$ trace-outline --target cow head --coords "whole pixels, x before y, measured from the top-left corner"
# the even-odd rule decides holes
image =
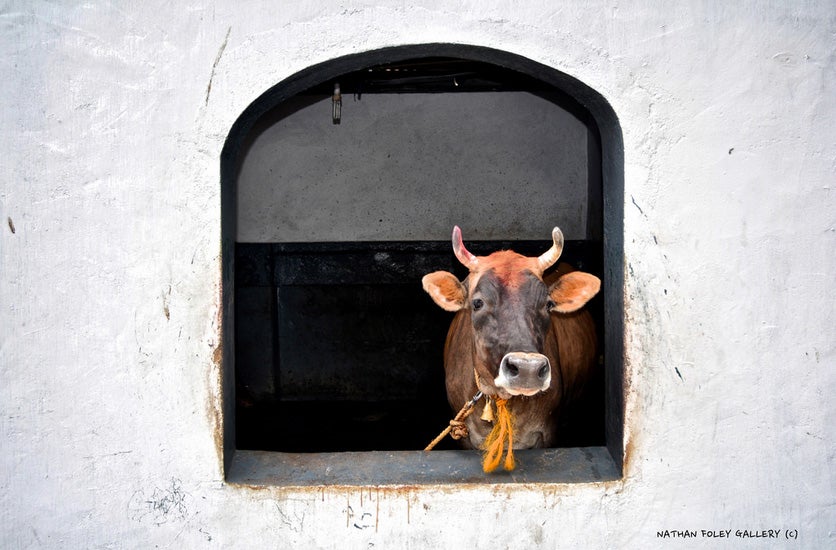
[[[457,225],[453,230],[453,249],[457,259],[471,271],[465,281],[459,281],[452,273],[439,271],[423,276],[423,288],[441,308],[451,312],[468,311],[472,328],[476,370],[484,386],[505,398],[517,395],[534,395],[551,387],[551,363],[544,353],[544,343],[550,324],[550,315],[578,311],[600,290],[600,280],[591,274],[576,271],[563,275],[550,287],[543,281],[543,273],[556,262],[562,251],[564,239],[561,230],[555,226],[552,233],[553,246],[539,257],[526,257],[511,251],[500,251],[484,257],[473,256],[464,246],[460,230]]]

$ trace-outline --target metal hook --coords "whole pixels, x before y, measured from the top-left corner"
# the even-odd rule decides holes
[[[332,124],[340,124],[341,120],[341,97],[340,86],[338,82],[334,84],[334,92],[332,98]]]

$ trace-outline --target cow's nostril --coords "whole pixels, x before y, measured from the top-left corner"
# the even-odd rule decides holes
[[[519,368],[515,365],[509,361],[506,365],[506,369],[507,373],[510,377],[517,377],[519,374]]]
[[[548,364],[544,364],[538,371],[538,375],[539,379],[545,379],[546,377],[549,373],[549,366]]]

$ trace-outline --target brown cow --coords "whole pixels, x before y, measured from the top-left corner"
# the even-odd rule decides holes
[[[507,400],[507,406],[515,418],[513,448],[519,449],[551,446],[555,440],[557,424],[561,409],[580,392],[596,361],[597,349],[595,330],[590,314],[582,308],[600,290],[600,280],[589,273],[561,270],[543,280],[543,273],[556,262],[563,249],[563,234],[557,226],[552,232],[553,246],[538,258],[525,257],[512,251],[500,251],[484,257],[475,257],[463,246],[460,228],[455,226],[452,239],[455,255],[471,272],[461,283],[452,273],[439,271],[423,276],[423,287],[438,305],[448,311],[457,312],[450,326],[445,347],[444,359],[448,400],[456,412],[479,391],[492,398]],[[480,419],[486,400],[479,400],[473,413],[466,420],[469,436],[466,446],[480,448],[493,427],[491,423]]]

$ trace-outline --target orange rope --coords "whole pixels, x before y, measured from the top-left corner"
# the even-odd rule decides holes
[[[446,435],[450,434],[452,438],[457,440],[469,436],[468,429],[464,421],[473,411],[473,407],[483,394],[480,390],[471,400],[467,402],[457,414],[454,419],[450,421],[448,426],[432,441],[425,447],[424,451],[431,451]]]
[[[494,400],[497,408],[496,421],[492,430],[483,444],[484,455],[483,460],[483,471],[490,474],[499,466],[502,455],[505,450],[505,443],[507,439],[507,451],[503,465],[505,470],[512,471],[515,467],[515,461],[513,453],[513,446],[514,424],[512,416],[507,406],[507,400],[498,398]]]
[[[495,423],[492,430],[483,443],[482,448],[485,452],[483,458],[483,470],[486,474],[496,470],[500,463],[503,453],[505,453],[505,458],[503,466],[506,471],[513,471],[516,465],[513,452],[514,420],[512,414],[508,408],[506,399],[486,397],[485,407],[483,411],[482,420]],[[471,400],[466,403],[450,423],[424,450],[430,451],[445,437],[449,434],[456,440],[468,436],[468,430],[464,422],[465,418],[471,414],[477,401],[483,397],[479,374],[474,369],[474,374],[478,391]],[[491,405],[492,400],[496,405],[496,415],[492,414]],[[507,453],[505,449],[507,440]]]

